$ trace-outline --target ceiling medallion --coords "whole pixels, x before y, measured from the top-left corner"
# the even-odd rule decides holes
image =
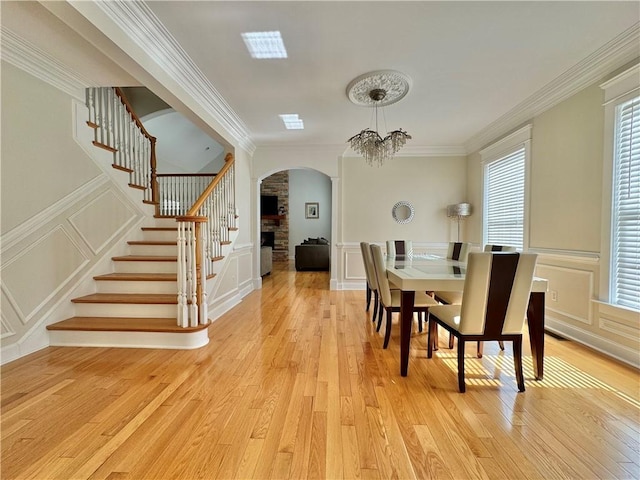
[[[380,166],[387,160],[393,158],[394,154],[412,137],[400,128],[389,133],[383,138],[378,132],[378,108],[398,102],[407,94],[410,84],[410,78],[400,72],[389,70],[383,70],[368,73],[360,76],[350,82],[347,88],[347,95],[354,104],[374,108],[375,122],[375,130],[368,128],[353,136],[348,141],[352,149],[363,156],[368,164]]]
[[[357,105],[364,106],[372,106],[375,104],[380,107],[393,104],[402,99],[408,92],[411,85],[411,81],[409,77],[400,72],[392,70],[380,70],[360,75],[350,82],[347,88],[347,95],[351,102]],[[386,93],[385,98],[377,102],[371,98],[370,92],[375,89],[383,89]]]

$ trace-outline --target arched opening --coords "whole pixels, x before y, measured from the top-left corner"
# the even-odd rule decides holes
[[[334,196],[332,179],[324,173],[308,168],[292,168],[267,173],[257,180],[256,197],[257,227],[256,232],[260,256],[264,255],[263,247],[272,248],[271,255],[273,263],[287,264],[287,268],[300,271],[313,270],[331,270],[332,258],[333,217],[334,206],[333,201]],[[265,268],[264,261],[261,257],[260,269],[262,274]]]

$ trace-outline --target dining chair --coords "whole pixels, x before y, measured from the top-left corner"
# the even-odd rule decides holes
[[[513,350],[516,380],[519,392],[525,391],[522,363],[522,331],[529,301],[537,255],[529,254],[494,252],[475,252],[470,254],[468,259],[462,301],[460,305],[442,305],[429,308],[428,321],[427,357],[432,358],[433,351],[431,337],[436,325],[442,326],[458,339],[457,357],[458,363],[458,386],[461,393],[465,393],[464,367],[465,353],[465,342],[470,341],[500,340],[513,342]]]
[[[464,263],[466,263],[470,249],[471,244],[463,242],[449,242],[446,259],[455,260]],[[432,293],[438,302],[445,304],[460,304],[462,299],[462,292],[458,291],[436,291]],[[449,349],[453,348],[454,337],[450,334],[449,341]],[[437,342],[437,338],[437,337],[433,340]],[[436,350],[437,348],[437,343],[436,344]]]
[[[391,257],[402,256],[413,256],[413,246],[411,240],[386,240],[386,248],[387,256]]]
[[[484,252],[515,252],[517,247],[498,245],[492,244],[488,244],[484,246]]]
[[[399,313],[401,304],[401,291],[396,289],[391,289],[389,281],[387,277],[386,263],[380,246],[372,244],[370,247],[375,272],[378,283],[380,298],[380,305],[377,329],[379,331],[382,320],[382,311],[386,311],[386,328],[383,348],[387,348],[390,337],[392,322],[392,313]],[[438,305],[434,298],[423,292],[415,292],[415,299],[413,313],[424,314],[428,314],[429,308]]]
[[[368,242],[360,242],[361,251],[365,268],[366,282],[366,312],[370,309],[371,298],[373,293],[374,299],[374,309],[372,317],[372,321],[375,322],[379,305],[379,296],[377,280],[371,256],[371,250]]]

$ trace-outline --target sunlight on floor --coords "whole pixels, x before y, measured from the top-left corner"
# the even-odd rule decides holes
[[[635,407],[640,408],[640,401],[612,387],[556,357],[545,357],[544,379],[540,381],[534,380],[532,358],[526,355],[523,359],[523,366],[526,388],[586,388],[604,390],[613,393]],[[489,355],[485,354],[481,359],[469,356],[465,356],[465,381],[466,385],[500,386],[507,382],[515,382],[515,377],[513,357],[505,354]],[[433,354],[457,375],[457,354],[453,352],[446,352],[438,351]]]

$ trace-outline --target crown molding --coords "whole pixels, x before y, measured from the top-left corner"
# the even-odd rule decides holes
[[[1,46],[1,55],[2,59],[22,70],[81,101],[85,101],[85,88],[92,85],[92,83],[62,63],[7,28],[3,26],[0,30],[2,39]]]
[[[145,52],[160,52],[149,58],[161,68],[186,92],[203,107],[205,111],[223,126],[239,144],[244,149],[252,155],[256,147],[246,126],[176,40],[146,4],[142,1],[111,0],[107,2],[99,1],[94,3],[122,32],[127,37]]]
[[[615,38],[555,79],[540,90],[525,100],[465,142],[466,151],[470,153],[477,151],[501,135],[526,122],[592,84],[598,81],[611,72],[640,56],[640,21]]]
[[[459,156],[467,156],[467,151],[464,146],[405,146],[393,156],[397,158],[406,157],[436,157]],[[347,147],[342,156],[346,158],[354,157],[355,158],[363,156],[353,151],[350,147]]]

